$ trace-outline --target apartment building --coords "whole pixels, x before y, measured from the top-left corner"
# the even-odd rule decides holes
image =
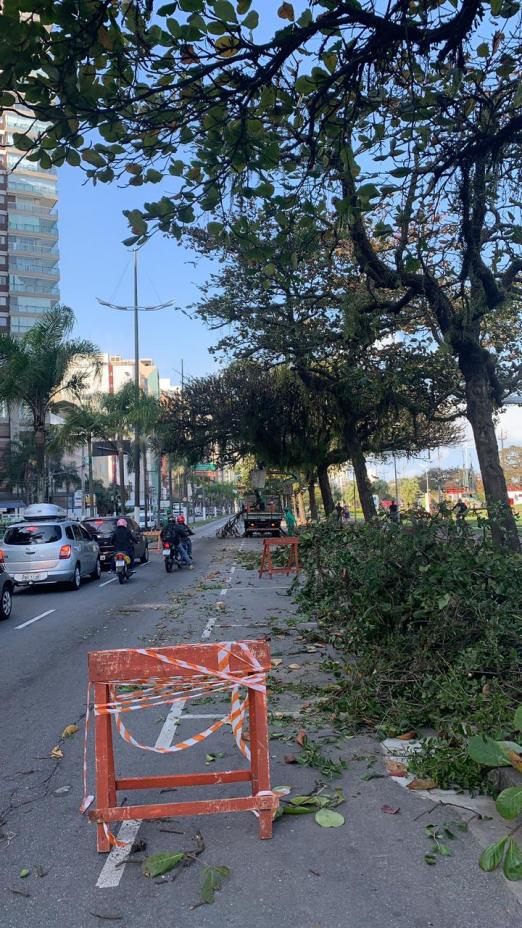
[[[44,170],[14,146],[13,133],[28,133],[35,136],[45,130],[45,125],[21,111],[17,113],[5,112],[0,114],[0,332],[9,332],[15,335],[24,333],[48,310],[59,301],[59,261],[57,211],[57,178],[54,170]],[[20,411],[9,409],[0,406],[0,456],[7,442],[17,436],[21,424]]]

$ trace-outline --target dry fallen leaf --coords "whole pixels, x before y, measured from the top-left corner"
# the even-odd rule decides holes
[[[63,731],[61,737],[66,738],[70,737],[79,731],[78,725],[73,724],[69,724]]]
[[[397,735],[397,740],[406,741],[408,741],[416,738],[416,736],[417,736],[415,731],[410,731],[405,733],[398,736]]]
[[[393,760],[388,759],[384,761],[387,772],[390,776],[403,777],[407,775],[407,769],[406,765],[400,762]]]
[[[273,668],[277,668],[282,662],[282,658],[273,658],[271,661],[271,665]]]
[[[518,772],[522,772],[522,755],[516,752],[512,751],[508,751],[507,756],[514,769],[518,771]]]
[[[416,778],[408,784],[407,788],[413,790],[429,790],[437,788],[437,784],[433,779],[429,778]]]
[[[285,755],[284,758],[284,763],[287,764],[293,764],[297,763],[297,757],[294,755]]]
[[[300,665],[296,663],[292,663],[288,665],[290,670],[296,670],[301,669],[301,665]]]
[[[384,813],[390,814],[392,815],[396,814],[400,811],[400,807],[392,807],[386,804],[381,807],[381,811]]]
[[[63,758],[64,754],[59,745],[55,745],[50,753],[50,756],[58,759]]]
[[[305,730],[301,728],[297,734],[296,739],[295,739],[297,744],[301,747],[303,747],[307,739],[307,734]]]

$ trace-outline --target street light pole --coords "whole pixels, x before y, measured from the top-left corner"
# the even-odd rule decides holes
[[[139,329],[138,286],[138,259],[137,261],[138,250],[134,248],[134,320],[135,364],[134,378],[136,395],[136,405],[139,401],[140,389],[139,362]],[[135,450],[135,472],[134,517],[139,526],[140,518],[140,435],[138,423],[136,421],[134,438]],[[146,494],[146,479],[144,476],[144,490]]]
[[[138,249],[134,249],[133,256],[133,267],[134,297],[132,306],[126,305],[117,305],[99,298],[96,300],[102,305],[116,310],[128,312],[132,311],[134,315],[134,380],[136,395],[136,403],[138,403],[140,394],[139,355],[139,312],[146,312],[155,311],[174,306],[174,301],[148,306],[140,306],[138,296]],[[134,505],[134,515],[139,524],[140,508],[140,433],[138,424],[136,423],[134,433],[135,471],[134,492],[135,496]],[[124,508],[124,500],[121,504]],[[144,480],[145,493],[146,488]]]

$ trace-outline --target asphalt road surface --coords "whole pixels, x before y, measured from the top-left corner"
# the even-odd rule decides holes
[[[4,928],[88,928],[113,923],[124,928],[182,928],[208,926],[235,928],[450,928],[498,928],[520,923],[520,905],[495,875],[481,875],[476,863],[479,850],[470,835],[459,836],[454,857],[429,868],[423,860],[428,846],[421,814],[441,823],[452,817],[448,810],[438,811],[385,778],[362,782],[369,755],[382,762],[378,746],[367,739],[348,740],[339,748],[349,760],[342,781],[346,793],[345,826],[338,829],[319,828],[312,816],[284,816],[272,841],[258,841],[256,818],[250,813],[124,824],[119,836],[130,842],[145,842],[130,854],[130,845],[107,856],[96,853],[95,827],[78,811],[82,796],[83,720],[85,714],[87,653],[91,650],[259,636],[293,616],[286,577],[260,581],[237,561],[238,547],[259,549],[259,541],[217,540],[215,523],[198,529],[194,547],[195,570],[166,574],[158,554],[138,569],[130,584],[122,586],[109,574],[83,584],[78,592],[47,589],[16,592],[11,620],[0,624],[1,771],[0,776],[0,925]],[[201,746],[169,757],[137,751],[116,739],[117,767],[130,774],[229,768],[243,764],[228,730],[223,730]],[[207,726],[220,707],[201,704],[159,708],[148,713],[133,713],[132,734],[150,744],[169,746],[179,726],[182,738]],[[140,862],[145,854],[194,849],[197,829],[204,835],[205,851],[189,868],[156,881],[142,875]],[[313,768],[283,763],[289,747],[276,739],[271,744],[272,784],[289,784],[298,792],[310,792],[319,776]],[[203,866],[230,867],[230,877],[212,905],[199,905]],[[274,635],[273,652],[296,648],[296,642],[284,633]],[[292,710],[292,706],[274,689],[272,708]],[[168,801],[170,797],[142,792],[139,801]],[[80,732],[62,741],[62,731],[70,724],[79,725]],[[400,806],[400,815],[382,815],[382,805]],[[219,787],[220,795],[237,795],[242,786]],[[57,744],[63,752],[62,759],[49,756]],[[194,787],[190,795],[198,799],[209,795]],[[93,765],[91,744],[89,774],[92,786]],[[132,804],[135,793],[118,799]]]

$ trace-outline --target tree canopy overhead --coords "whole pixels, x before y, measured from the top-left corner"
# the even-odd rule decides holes
[[[496,541],[519,549],[518,532],[509,506],[495,437],[494,416],[506,393],[518,389],[521,373],[516,357],[521,341],[504,334],[519,331],[522,278],[522,216],[520,194],[522,156],[521,13],[518,0],[452,0],[452,4],[399,0],[383,8],[376,0],[316,0],[296,13],[291,2],[282,2],[277,10],[256,11],[249,0],[175,0],[156,9],[150,0],[54,2],[50,0],[6,0],[0,20],[0,106],[30,112],[50,125],[12,135],[16,149],[46,167],[66,162],[83,167],[96,183],[125,178],[131,186],[163,185],[157,198],[127,213],[132,233],[127,244],[138,244],[155,230],[178,237],[195,222],[207,222],[210,235],[249,239],[248,204],[266,201],[279,222],[298,208],[302,223],[317,228],[330,208],[335,211],[337,230],[349,239],[357,267],[375,298],[412,327],[421,307],[434,339],[456,359],[464,382],[467,416],[472,426]],[[274,261],[265,253],[258,257],[269,279]]]

